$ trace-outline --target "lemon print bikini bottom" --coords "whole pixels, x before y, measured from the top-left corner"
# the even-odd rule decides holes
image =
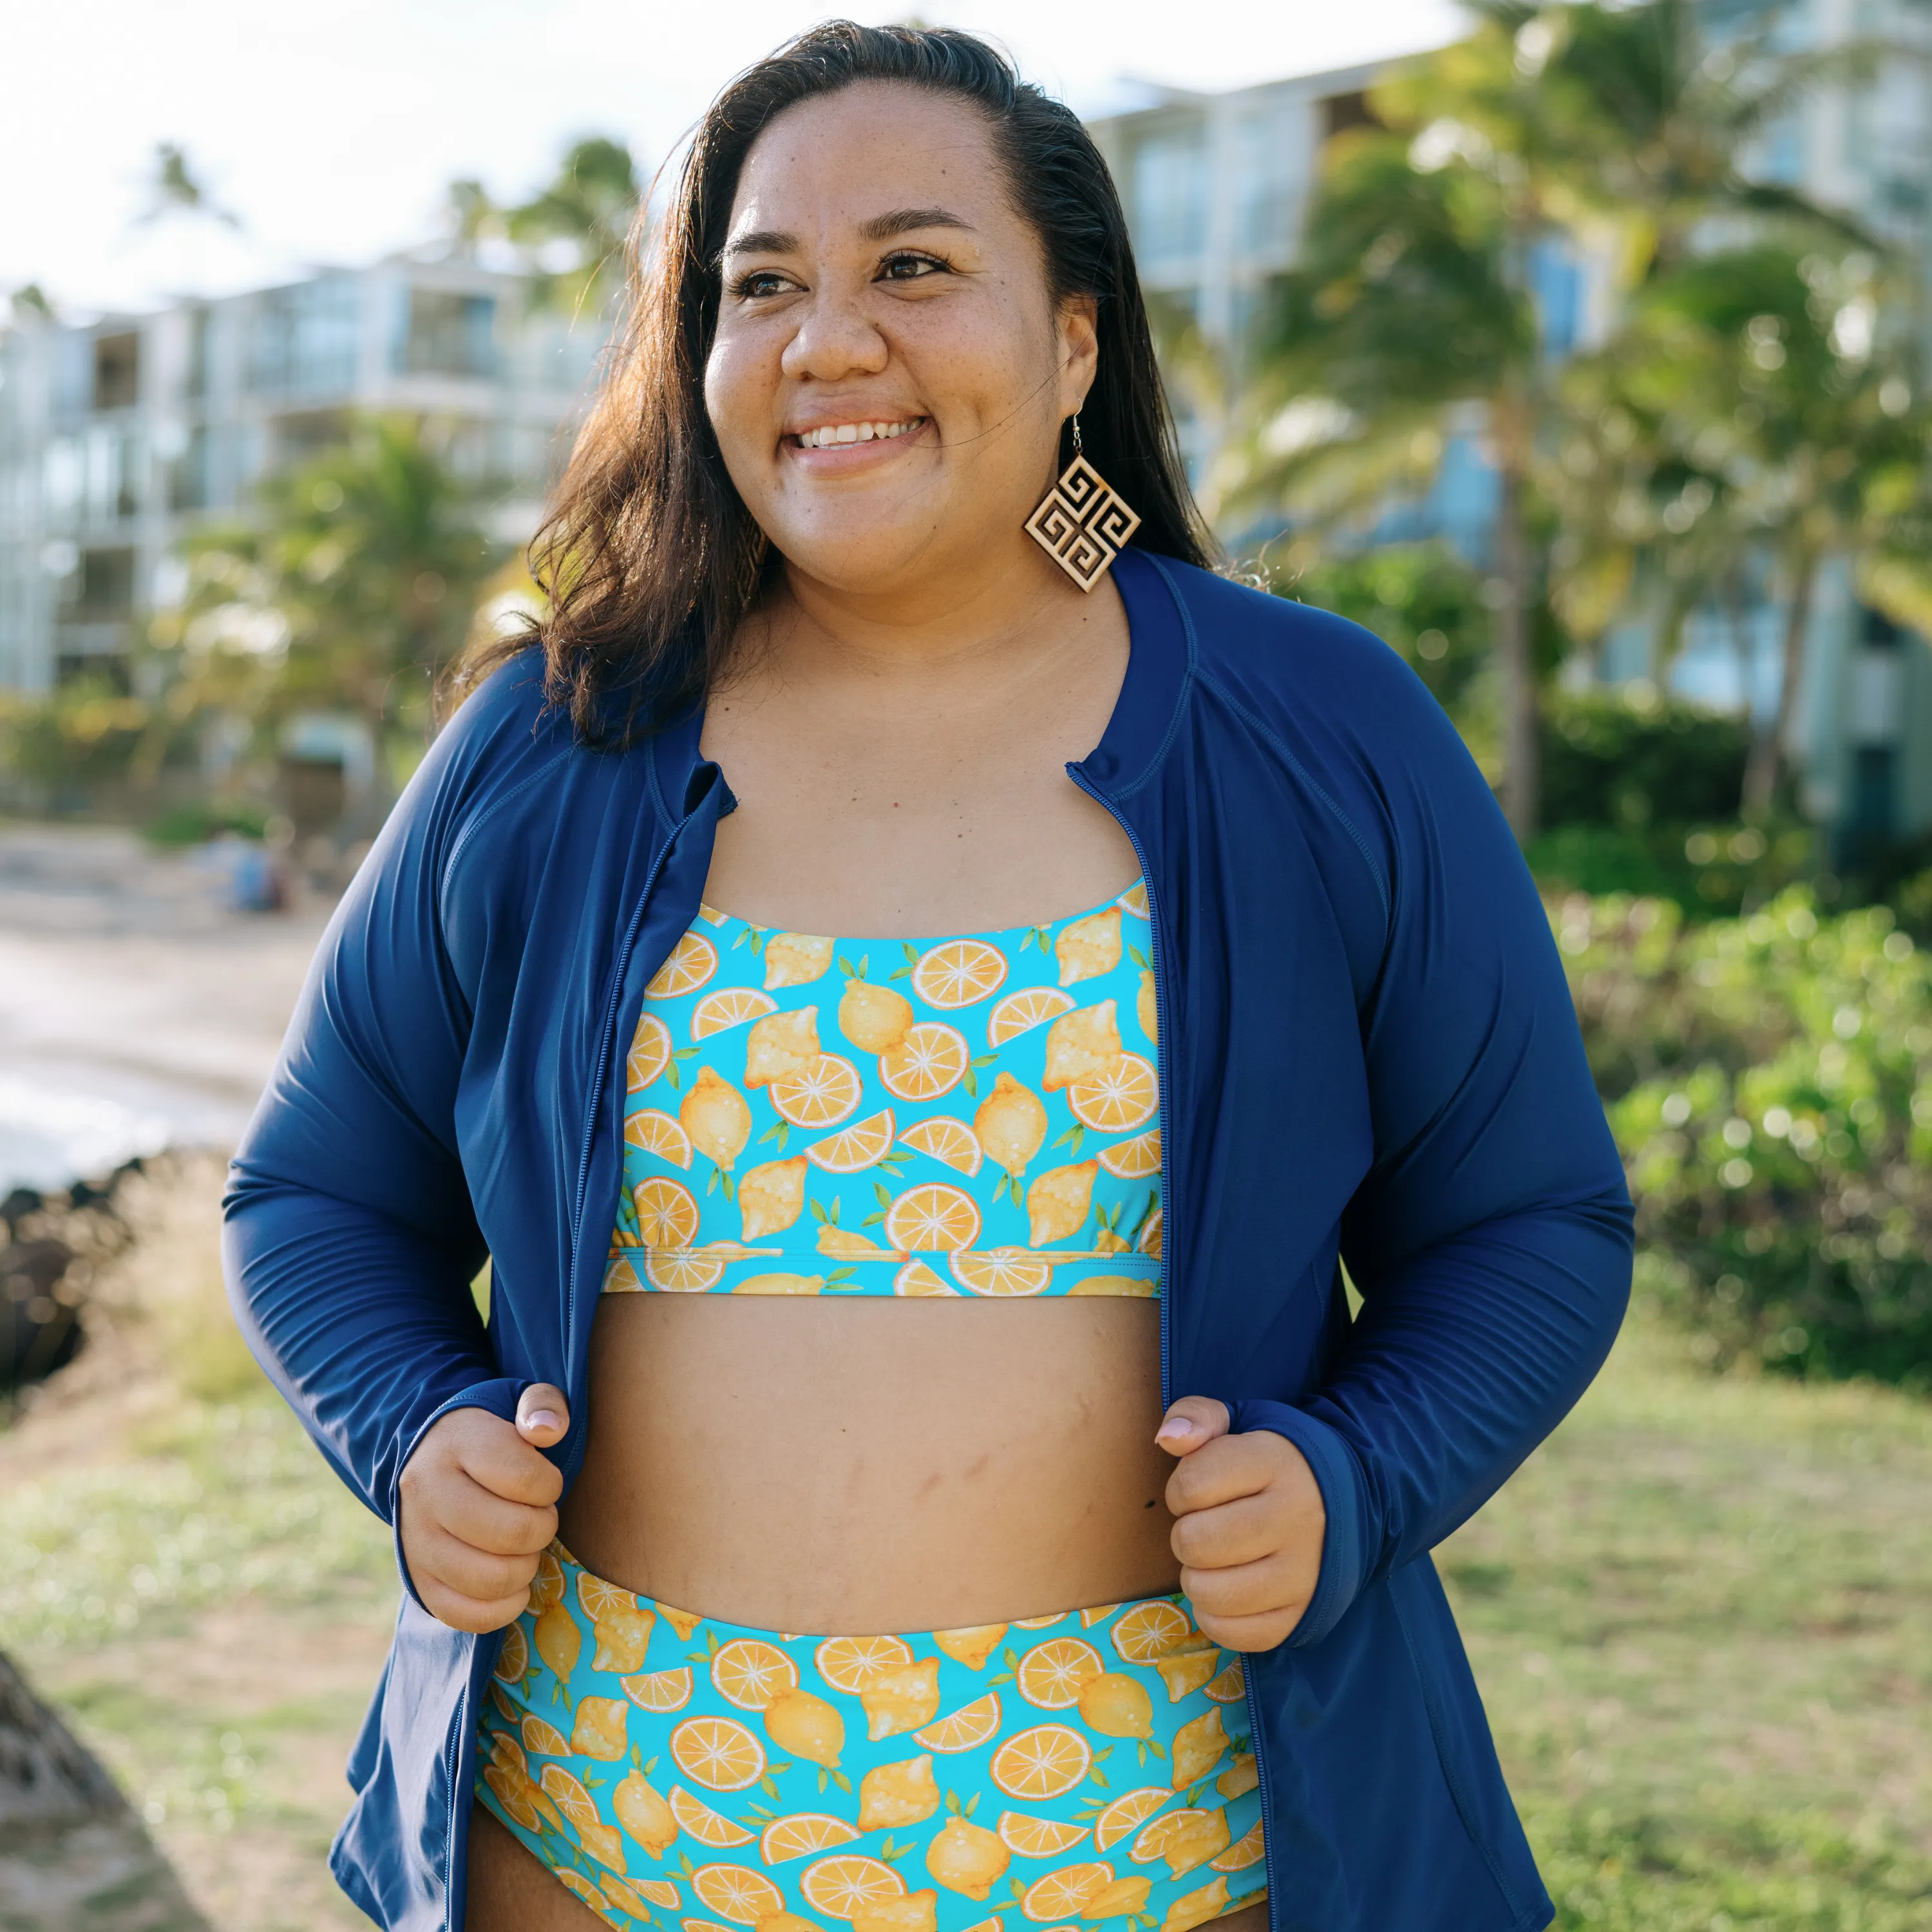
[[[623,1184],[604,1291],[921,1296],[1155,1295],[1158,1286],[1162,1220],[1155,976],[1144,883],[1096,909],[1046,925],[932,940],[844,940],[768,929],[706,906],[646,988],[628,1062]]]
[[[508,1633],[481,1713],[476,1797],[581,1901],[624,1932],[1023,1932],[1034,1924],[1064,1932],[1186,1932],[1264,1896],[1262,1823],[1240,1660],[1200,1634],[1180,1594],[980,1627],[902,1635],[820,1637],[758,1630],[656,1604],[593,1577],[556,1544],[543,1556],[528,1606]]]

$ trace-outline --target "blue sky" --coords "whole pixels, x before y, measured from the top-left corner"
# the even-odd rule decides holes
[[[0,123],[0,292],[36,280],[63,305],[140,305],[175,289],[239,286],[311,262],[358,262],[432,234],[445,183],[476,176],[506,196],[527,191],[579,132],[613,132],[655,164],[730,74],[821,14],[814,7],[760,0],[316,0],[316,4],[265,5],[256,0],[67,0],[12,12],[4,36],[9,98]],[[1451,38],[1460,20],[1452,0],[1358,0],[1347,6],[1262,0],[963,0],[958,5],[916,4],[919,16],[990,34],[1010,46],[1029,75],[1090,112],[1128,76],[1210,90],[1403,52]],[[246,224],[239,237],[191,224],[137,225],[154,144],[166,140],[184,144],[202,176]],[[903,5],[850,10],[867,20],[906,16]]]

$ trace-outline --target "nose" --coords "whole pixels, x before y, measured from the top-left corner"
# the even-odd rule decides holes
[[[884,369],[890,356],[887,343],[864,312],[858,293],[822,286],[814,291],[783,353],[781,366],[786,378],[797,381],[836,382],[859,374],[876,374]]]

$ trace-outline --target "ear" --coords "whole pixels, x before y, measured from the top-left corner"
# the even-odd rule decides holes
[[[1070,297],[1060,307],[1058,332],[1060,362],[1059,405],[1062,420],[1077,412],[1083,405],[1094,380],[1098,367],[1098,303],[1094,296],[1084,295]]]

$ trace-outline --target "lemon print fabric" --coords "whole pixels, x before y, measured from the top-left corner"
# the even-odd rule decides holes
[[[751,1629],[650,1601],[591,1576],[556,1544],[544,1556],[527,1610],[508,1631],[480,1712],[476,1796],[580,1900],[627,1932],[1027,1932],[1030,1927],[1182,1932],[1258,1900],[1266,1889],[1260,1801],[1241,1661],[1199,1632],[1185,1596],[1174,1595],[986,1626],[901,1636],[803,1636]],[[801,948],[784,955],[789,972],[812,957]]]
[[[836,939],[762,928],[706,906],[650,982],[628,1058],[623,1184],[604,1284],[607,1292],[988,1297],[1156,1294],[1160,1269],[1160,1140],[1154,976],[1146,890],[1141,885],[1098,909],[1042,926],[923,941]]]

